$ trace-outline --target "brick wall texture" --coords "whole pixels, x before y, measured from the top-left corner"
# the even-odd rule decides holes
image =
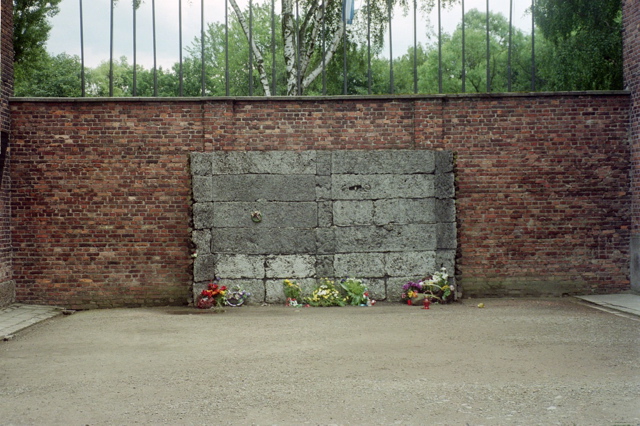
[[[629,245],[631,229],[630,148],[628,143],[630,95],[624,92],[596,93],[375,98],[219,100],[94,100],[44,101],[14,99],[11,103],[12,133],[12,207],[14,264],[17,298],[20,302],[57,304],[77,308],[185,303],[189,299],[192,279],[189,153],[240,150],[450,150],[456,153],[458,237],[457,277],[464,296],[553,295],[615,291],[629,289]]]
[[[0,37],[0,131],[8,135],[10,131],[10,121],[9,98],[12,94],[13,80],[13,57],[12,34],[11,30],[13,26],[12,13],[12,0],[1,0]],[[11,303],[14,298],[14,285],[12,273],[12,257],[10,223],[10,195],[11,183],[9,173],[9,163],[8,158],[5,163],[5,172],[0,180],[0,306]]]

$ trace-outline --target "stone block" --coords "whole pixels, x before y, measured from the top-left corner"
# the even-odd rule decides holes
[[[336,248],[335,233],[335,228],[319,228],[315,230],[316,240],[316,252],[319,254],[331,254],[335,253]]]
[[[454,199],[450,198],[446,198],[444,199],[435,199],[435,204],[434,213],[436,221],[441,223],[446,222],[456,222],[456,204]]]
[[[195,229],[211,229],[214,225],[214,202],[196,202],[193,206],[193,223]]]
[[[455,186],[454,177],[453,173],[446,173],[444,174],[436,174],[434,183],[435,193],[435,197],[440,199],[453,198],[455,195]]]
[[[316,273],[316,263],[315,256],[307,255],[284,255],[280,256],[267,256],[265,264],[266,276],[267,278],[296,279],[312,277],[315,277]]]
[[[385,256],[385,262],[386,268],[385,272],[387,276],[398,277],[412,276],[416,279],[422,278],[433,273],[436,269],[436,253],[434,249],[433,251],[414,252],[388,253]]]
[[[335,276],[340,278],[347,277],[359,278],[374,277],[383,277],[385,274],[384,253],[345,253],[343,254],[336,254],[334,260],[334,266]]]
[[[209,153],[194,152],[190,154],[190,162],[191,174],[197,176],[204,176],[211,175],[212,169],[212,155]]]
[[[316,235],[313,229],[279,228],[266,228],[257,227],[253,228],[223,228],[215,229],[212,233],[212,252],[217,253],[260,254],[305,254],[314,253],[316,248]]]
[[[193,278],[195,282],[207,281],[211,280],[215,278],[215,256],[210,254],[197,255],[199,256],[194,259],[194,273],[194,278]]]
[[[227,255],[225,254],[217,254],[215,257],[215,267],[216,277],[223,279],[235,279],[246,278],[261,279],[265,277],[264,256],[236,254]]]
[[[333,223],[337,226],[347,226],[370,225],[374,225],[374,202],[371,200],[342,200],[333,202]]]
[[[192,232],[192,241],[195,246],[195,252],[199,255],[197,256],[211,254],[211,231],[207,229],[205,230],[196,230]]]
[[[211,176],[192,176],[192,187],[193,197],[194,201],[199,202],[207,202],[214,201],[213,185],[213,181]]]
[[[339,228],[335,233],[335,253],[391,252],[416,251],[423,251],[436,250],[436,224],[415,224],[413,225],[397,225],[350,227]]]
[[[371,200],[405,198],[429,198],[435,196],[434,187],[434,175],[426,174],[404,175],[336,175],[332,175],[331,191],[333,200]]]
[[[444,250],[446,249],[441,249],[436,252],[435,267],[436,271],[443,267],[445,267],[449,275],[453,276],[455,272],[455,266],[456,250],[454,249]]]
[[[437,222],[434,212],[434,208],[436,201],[434,198],[425,198],[421,199],[394,199],[378,200],[374,202],[374,224],[378,225],[382,225],[394,223],[401,224],[416,224],[433,223]]]
[[[234,152],[216,152],[212,153],[212,174],[218,175],[267,174],[293,175],[297,174],[316,175],[315,151],[293,152],[295,151],[263,151],[259,152],[243,151],[236,151]]]
[[[307,175],[248,175],[217,175],[212,177],[211,184],[212,191],[211,199],[219,202],[228,201],[252,202],[259,201],[283,201],[287,202],[302,201],[316,201],[315,176]]]
[[[315,202],[222,202],[215,203],[212,227],[219,228],[248,228],[252,229],[263,228],[313,228],[318,226],[317,207]],[[261,221],[257,223],[253,221],[252,216],[253,212],[259,212],[261,217]]]
[[[316,277],[335,277],[334,262],[334,255],[316,255]]]
[[[316,176],[316,200],[323,201],[328,201],[332,199],[331,186],[332,182],[330,176]]]
[[[323,228],[327,228],[333,226],[333,203],[329,201],[324,202],[317,202],[318,227]]]
[[[332,172],[332,155],[331,151],[316,151],[316,174],[319,176],[330,176]]]
[[[370,296],[369,297],[377,301],[385,300],[387,298],[386,289],[385,279],[381,278],[367,278],[362,280],[369,291]]]
[[[435,161],[435,173],[445,173],[452,172],[454,168],[454,156],[452,151],[436,151],[432,153],[434,153]]]
[[[456,223],[441,223],[437,225],[437,249],[456,249],[457,245],[457,234]]]
[[[382,150],[378,151],[333,151],[332,173],[337,174],[359,174],[363,175],[384,174],[402,174],[433,173],[435,169],[434,151],[422,150]]]

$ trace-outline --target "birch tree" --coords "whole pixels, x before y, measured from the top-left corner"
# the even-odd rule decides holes
[[[343,0],[277,0],[280,6],[281,18],[281,33],[287,86],[286,95],[303,94],[334,58],[335,54],[345,39],[357,39],[366,41],[367,34],[362,34],[367,28],[371,29],[371,41],[375,49],[379,50],[382,45],[384,34],[388,23],[389,9],[398,4],[407,7],[413,5],[413,0],[366,0],[361,10],[356,13],[356,22],[349,29],[343,15]],[[259,74],[259,79],[267,96],[271,95],[268,72],[264,65],[264,52],[253,40],[251,47],[255,68]],[[235,0],[228,0],[245,34],[247,41],[251,39],[248,15],[249,11],[242,11]],[[418,0],[422,12],[428,12],[433,8],[436,0]],[[443,8],[460,0],[441,0]]]

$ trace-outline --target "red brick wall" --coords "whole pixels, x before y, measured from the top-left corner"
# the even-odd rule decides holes
[[[0,27],[0,65],[1,69],[0,76],[0,131],[10,133],[10,114],[8,101],[13,92],[13,56],[12,33],[13,22],[12,17],[12,0],[1,0],[2,9]],[[9,164],[8,158],[5,164],[5,174],[0,180],[0,307],[12,302],[14,297],[14,285],[12,273],[11,252],[10,211],[10,195],[11,183],[8,172]]]
[[[127,305],[181,303],[187,301],[191,279],[188,152],[200,150],[408,149],[450,149],[457,152],[459,242],[458,277],[466,295],[551,295],[615,291],[629,288],[628,260],[631,217],[630,207],[628,126],[630,97],[623,93],[600,94],[508,95],[378,99],[289,99],[189,101],[105,101],[33,102],[18,99],[11,103],[13,124],[13,232],[18,300],[30,303],[54,303],[78,308]]]
[[[631,110],[630,114],[632,174],[632,186],[633,190],[632,213],[631,262],[631,284],[633,289],[640,293],[640,3],[636,0],[623,0],[623,43],[625,87],[631,92]]]

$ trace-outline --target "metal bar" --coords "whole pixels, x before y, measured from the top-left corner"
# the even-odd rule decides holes
[[[158,96],[158,92],[157,69],[157,58],[156,37],[156,33],[155,4],[155,0],[152,0],[152,20],[153,42],[153,58],[154,68],[153,83],[154,87],[153,92],[153,96],[156,97]]]
[[[301,77],[300,72],[301,74],[300,63],[300,47],[301,39],[299,29],[299,2],[300,1],[296,0],[296,15],[295,20],[296,42],[296,72],[297,88],[296,92],[299,97],[301,94]]]
[[[534,91],[536,90],[535,79],[536,72],[535,57],[535,0],[532,0],[532,7],[531,5],[532,13],[532,69],[531,86],[531,90]]]
[[[275,96],[277,95],[276,88],[277,90],[277,80],[276,57],[275,34],[275,0],[272,0],[271,5],[271,43],[272,65],[272,95]]]
[[[512,90],[512,40],[513,18],[513,0],[510,0],[509,21],[509,27],[508,62],[508,91],[511,92]]]
[[[486,0],[486,91],[489,92],[491,91],[490,72],[490,40],[489,19],[489,15],[490,11],[489,7],[489,0]]]
[[[368,66],[367,70],[368,84],[368,94],[370,95],[372,92],[372,83],[371,60],[371,4],[371,0],[367,0],[367,55],[368,61],[367,59]]]
[[[133,88],[132,95],[137,97],[137,5],[135,0],[132,1],[133,11]]]
[[[225,0],[225,95],[228,96],[230,95],[230,83],[229,62],[229,33],[228,29],[229,25],[228,20],[228,0]],[[203,53],[204,56],[204,50]]]
[[[84,40],[83,17],[83,7],[82,9],[83,4],[82,0],[79,0],[80,20],[80,33],[81,55],[81,97],[85,97],[86,94],[85,89],[85,69]]]
[[[461,90],[462,88],[462,93],[466,93],[466,61],[465,42],[466,44],[465,37],[465,5],[464,0],[462,0],[462,25],[461,23],[462,31],[462,85]]]
[[[322,14],[323,18],[322,25],[322,93],[325,97],[327,93],[326,76],[326,57],[325,59],[326,51],[326,2],[327,1],[323,0],[322,7],[323,12]]]
[[[442,37],[441,14],[441,1],[439,0],[437,5],[438,9],[438,93],[443,93],[442,72]]]
[[[344,32],[343,33],[343,95],[346,95],[348,91],[348,86],[347,81],[348,77],[347,70],[347,31],[346,24],[347,20],[346,15],[347,14],[346,7],[346,2],[343,0],[342,3],[342,20]]]
[[[413,13],[414,23],[413,21],[414,29],[414,48],[413,67],[414,89],[414,94],[417,94],[418,90],[417,62],[417,0],[413,0]]]
[[[252,4],[252,0],[250,0],[249,3],[249,96],[253,96],[253,53],[252,48],[253,44],[253,40],[252,23],[253,19]]]
[[[110,5],[110,45],[109,78],[109,96],[113,98],[113,40],[114,36],[113,32],[114,26],[114,0],[111,0]]]
[[[182,0],[179,0],[179,96],[182,97],[183,95],[183,43],[182,38],[183,34],[182,19]]]
[[[201,96],[205,97],[205,39],[204,18],[204,0],[201,0]]]
[[[394,90],[393,55],[392,31],[392,4],[391,0],[388,0],[387,4],[388,8],[389,33],[389,45],[390,67],[390,94],[394,94]]]

